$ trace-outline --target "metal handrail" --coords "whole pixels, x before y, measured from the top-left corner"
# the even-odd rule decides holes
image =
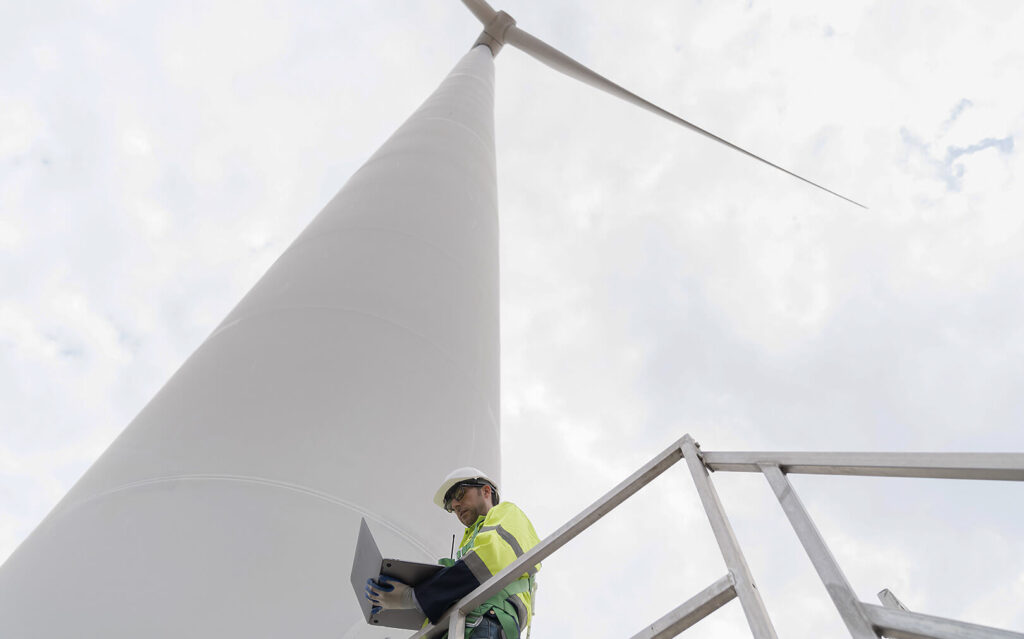
[[[1024,634],[864,603],[857,598],[785,474],[792,473],[869,476],[949,478],[1024,481],[1024,453],[864,453],[800,452],[703,452],[687,433],[567,523],[454,604],[435,624],[428,624],[409,639],[429,639],[447,632],[449,637],[463,637],[467,614],[574,538],[679,461],[685,459],[728,570],[726,575],[635,635],[632,639],[665,639],[679,634],[733,599],[738,598],[755,639],[778,639],[708,472],[715,471],[764,473],[853,638],[876,639],[880,636],[915,639],[1024,639]]]
[[[865,476],[933,478],[1024,481],[1024,453],[923,453],[859,452],[703,452],[703,460],[711,471],[761,472],[761,465],[777,465],[784,473]]]

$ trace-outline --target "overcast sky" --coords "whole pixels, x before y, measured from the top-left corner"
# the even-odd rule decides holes
[[[871,207],[859,209],[554,72],[509,47],[497,59],[496,119],[502,240],[502,392],[504,496],[524,507],[544,537],[687,431],[708,450],[1024,451],[1024,13],[1019,2],[752,2],[508,0],[501,6],[529,31],[635,92],[751,150]],[[478,35],[479,25],[459,2],[23,2],[0,0],[0,562],[8,556],[357,168],[439,83]],[[1024,631],[1024,485],[1003,483],[796,476],[795,484],[862,600],[888,586],[913,610]],[[541,576],[535,637],[618,637],[630,635],[726,572],[687,474],[681,465],[547,562]],[[845,631],[763,478],[720,473],[713,475],[781,637],[843,636]],[[686,634],[702,638],[747,636],[735,601]]]

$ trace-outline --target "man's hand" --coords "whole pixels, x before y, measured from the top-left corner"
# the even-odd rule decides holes
[[[399,609],[414,609],[418,608],[414,595],[413,588],[395,579],[380,574],[376,582],[372,579],[368,579],[365,590],[367,599],[375,604],[370,613],[375,614],[382,610]]]

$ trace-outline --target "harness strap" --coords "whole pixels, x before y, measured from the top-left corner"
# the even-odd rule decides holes
[[[520,611],[520,606],[526,607],[516,595],[532,592],[534,585],[534,576],[530,576],[519,579],[511,583],[481,605],[467,616],[467,623],[475,622],[479,617],[492,611],[501,625],[507,639],[519,639],[521,629],[520,624],[529,623],[525,618],[525,610]],[[467,626],[466,637],[468,638],[473,629]]]
[[[472,550],[476,538],[482,530],[483,519],[479,519],[474,525],[475,527],[471,535],[470,539],[461,545],[458,551],[457,558],[461,559]]]
[[[483,615],[492,612],[500,624],[507,639],[519,639],[521,627],[530,624],[526,605],[517,595],[524,594],[533,595],[536,589],[534,575],[536,571],[531,565],[528,575],[511,583],[467,615],[466,639],[468,638],[476,626],[475,622]],[[483,518],[479,518],[475,524],[469,539],[459,549],[457,556],[461,560],[472,551],[476,538],[480,533],[494,531],[510,546],[517,557],[524,553],[517,539],[501,526],[483,526]]]

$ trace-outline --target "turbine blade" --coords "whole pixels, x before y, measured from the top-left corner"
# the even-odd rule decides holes
[[[868,207],[769,161],[647,101],[600,75],[568,56],[512,24],[505,33],[505,42],[512,45],[550,67],[562,73],[678,124],[815,187],[864,209]]]
[[[497,12],[492,8],[486,0],[462,0],[463,4],[469,9],[480,22],[486,26],[493,18]]]

